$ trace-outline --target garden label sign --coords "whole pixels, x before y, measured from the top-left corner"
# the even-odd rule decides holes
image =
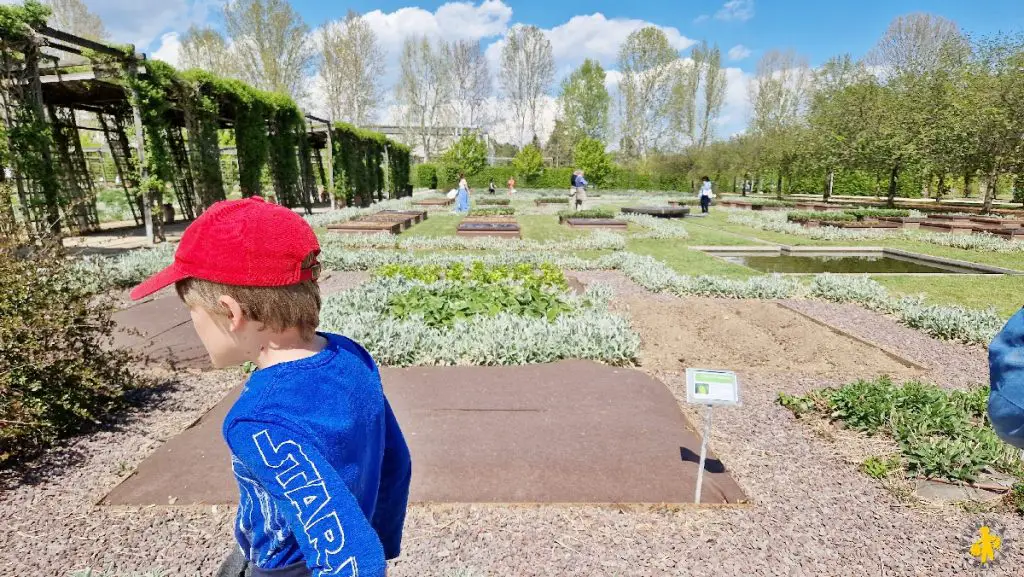
[[[739,405],[739,391],[738,381],[735,373],[731,371],[713,370],[689,368],[686,371],[687,393],[687,402],[691,404],[707,405],[705,421],[705,427],[702,439],[695,496],[695,503],[699,504],[701,495],[702,483],[707,452],[707,446],[711,431],[712,415],[712,410],[715,405],[723,405],[732,406]]]

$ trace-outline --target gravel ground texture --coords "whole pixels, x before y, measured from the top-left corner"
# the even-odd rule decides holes
[[[868,354],[870,347],[850,341],[773,304],[651,297],[607,273],[586,274],[584,282],[601,280],[619,288],[619,307],[630,312],[637,330],[644,336],[644,358],[659,358],[658,350],[681,334],[697,339],[695,349],[707,343],[728,354],[741,378],[743,406],[715,409],[711,446],[753,502],[746,506],[701,509],[571,506],[422,505],[409,508],[402,557],[393,564],[390,576],[659,576],[663,575],[852,576],[870,575],[933,576],[971,574],[967,552],[979,521],[1000,525],[1005,546],[986,575],[1019,575],[1024,562],[1024,519],[1004,514],[972,514],[953,507],[931,508],[903,502],[856,469],[856,460],[845,456],[820,432],[795,419],[775,402],[778,392],[800,393],[899,368],[887,355],[852,360],[833,371],[829,362],[781,364],[766,362],[767,355],[733,358],[732,330],[751,330],[756,346],[763,323],[783,313],[824,332],[812,338],[839,339],[821,349],[823,355]],[[0,565],[11,575],[63,575],[88,567],[119,574],[160,569],[171,575],[210,575],[231,545],[232,508],[193,507],[101,508],[93,504],[160,443],[185,428],[220,399],[242,376],[239,372],[179,373],[163,377],[165,384],[109,428],[65,442],[36,463],[31,471],[0,476],[0,518],[5,519],[5,531],[0,531]],[[668,385],[695,427],[702,426],[704,414],[685,406],[684,378],[677,359],[667,358],[643,367]],[[977,349],[943,343],[922,335],[916,354],[977,356]],[[705,323],[709,311],[742,311],[736,324]],[[814,344],[805,338],[784,342],[774,354],[788,354],[786,347]],[[657,304],[668,303],[673,313],[657,318]],[[915,356],[941,373],[940,364]],[[892,344],[902,353],[904,341]],[[830,313],[843,318],[847,310]]]

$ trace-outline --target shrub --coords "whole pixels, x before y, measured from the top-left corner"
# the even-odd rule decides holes
[[[481,206],[507,206],[511,204],[511,200],[507,198],[483,198],[476,200],[476,203]]]
[[[810,221],[833,222],[847,222],[856,220],[855,215],[839,212],[799,211],[794,211],[787,214],[787,218],[788,222],[805,223]]]
[[[541,150],[535,144],[529,144],[521,149],[516,155],[513,160],[513,165],[519,174],[525,182],[529,183],[534,179],[540,176],[544,169]]]
[[[475,217],[502,216],[511,216],[515,214],[515,209],[512,207],[491,207],[487,208],[474,208],[469,211],[468,216]]]
[[[845,213],[853,216],[858,220],[862,220],[870,218],[905,218],[910,217],[911,211],[907,209],[890,209],[868,208],[866,209],[858,209],[846,210]]]
[[[124,393],[134,386],[135,378],[130,369],[131,356],[112,348],[113,322],[111,318],[111,302],[93,297],[91,279],[83,276],[60,256],[38,252],[26,258],[16,257],[12,251],[0,249],[0,280],[5,288],[0,293],[0,424],[0,466],[27,457],[58,438],[75,434],[99,420],[122,404]]]
[[[647,232],[635,234],[632,238],[673,239],[684,239],[690,237],[684,226],[680,223],[644,214],[624,214],[624,218],[645,228]]]
[[[415,165],[413,181],[415,186],[420,188],[437,189],[438,185],[437,165],[426,163]]]
[[[592,219],[610,219],[616,217],[614,209],[606,207],[597,207],[589,209],[576,211],[569,209],[558,211],[559,220],[562,221],[569,218]]]
[[[545,204],[563,204],[568,202],[569,198],[566,194],[566,196],[544,196],[536,198],[535,201],[536,203]]]

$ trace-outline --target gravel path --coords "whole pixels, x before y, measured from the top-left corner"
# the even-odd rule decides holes
[[[840,304],[810,300],[789,300],[782,303],[786,306],[896,353],[931,369],[929,375],[938,384],[961,388],[988,382],[987,348],[977,345],[968,345],[936,339],[918,330],[907,327],[884,315],[853,304]]]
[[[844,576],[879,575],[922,576],[963,574],[967,539],[977,522],[991,518],[1004,526],[1005,553],[987,575],[1017,575],[1024,564],[1024,519],[1007,515],[974,515],[953,508],[933,509],[905,506],[878,484],[856,470],[855,462],[775,403],[777,392],[803,393],[818,387],[842,384],[843,378],[763,366],[740,370],[744,406],[715,410],[712,447],[751,499],[750,506],[711,509],[563,506],[422,505],[410,507],[402,556],[392,568],[391,577],[431,576],[672,575]],[[58,575],[89,567],[122,572],[162,569],[171,575],[210,575],[232,543],[230,527],[234,509],[205,507],[100,508],[92,505],[162,441],[182,430],[221,398],[242,377],[238,372],[180,373],[159,394],[128,413],[116,427],[66,442],[39,461],[36,468],[46,475],[0,476],[0,518],[5,519],[5,531],[0,531],[0,565],[13,575]],[[649,293],[615,273],[576,273],[581,281],[613,284],[623,300],[635,300]],[[951,352],[942,347],[929,351],[925,345],[943,344],[927,338],[914,340],[914,359],[938,368]],[[644,369],[666,383],[682,405],[685,399],[682,373],[652,364]],[[876,318],[862,317],[877,336],[890,331]],[[657,296],[699,310],[702,300]],[[683,406],[693,425],[700,428],[703,415]],[[844,319],[851,312],[839,307],[830,312]],[[659,346],[655,333],[644,348]],[[662,322],[640,330],[665,330]],[[968,360],[970,351],[951,344]],[[948,376],[961,378],[966,368]]]

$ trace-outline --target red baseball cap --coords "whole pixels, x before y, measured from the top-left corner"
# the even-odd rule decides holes
[[[269,287],[296,284],[314,277],[313,269],[302,269],[302,262],[311,253],[319,253],[320,249],[317,238],[309,224],[298,214],[286,207],[265,202],[261,197],[251,197],[246,199],[217,202],[199,216],[184,232],[176,250],[173,264],[136,286],[130,293],[131,300],[138,300],[179,281],[188,278],[196,278],[228,285]]]

